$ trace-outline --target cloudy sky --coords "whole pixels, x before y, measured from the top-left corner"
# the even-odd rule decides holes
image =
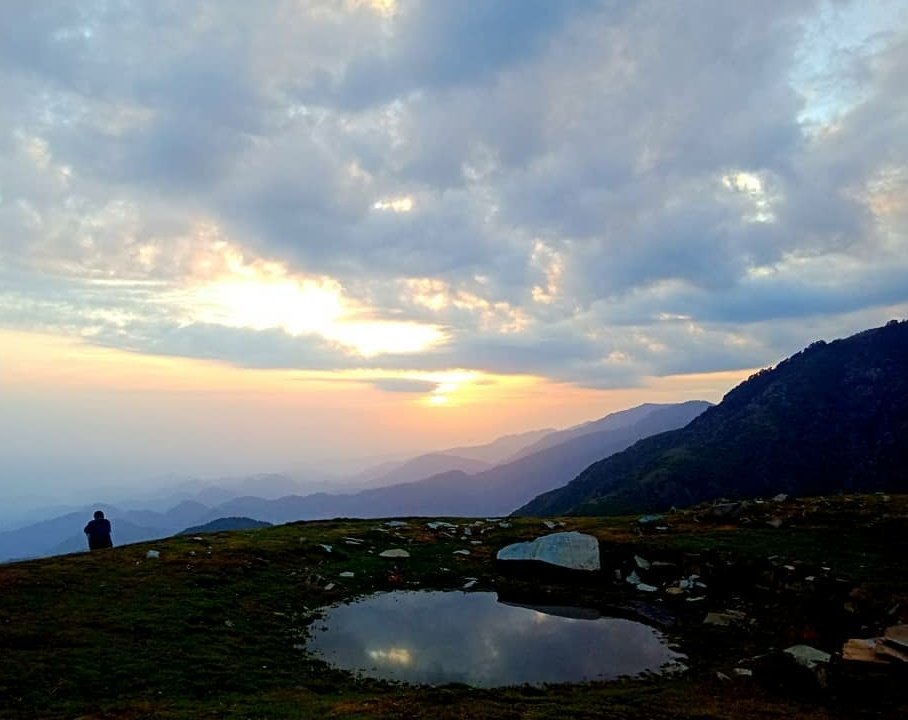
[[[343,457],[391,454],[488,440],[498,434],[586,420],[640,402],[719,398],[739,380],[819,338],[831,339],[908,314],[908,5],[902,0],[835,1],[397,0],[96,0],[5,0],[0,7],[0,420],[7,487],[63,487],[83,477],[129,480],[154,474],[270,471]]]

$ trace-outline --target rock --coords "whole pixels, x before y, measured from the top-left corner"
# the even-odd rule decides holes
[[[627,576],[626,581],[627,583],[635,586],[641,584],[641,578],[637,575],[636,571],[633,571]]]
[[[900,648],[900,649],[908,651],[908,625],[903,624],[889,627],[885,630],[884,637],[885,641],[890,644]]]
[[[497,525],[501,528],[506,529],[512,527],[512,523],[508,522],[501,522]]]
[[[636,585],[636,589],[639,591],[651,593],[659,591],[657,587],[650,585],[646,583],[641,582]]]
[[[737,676],[742,677],[753,677],[753,672],[751,669],[738,667],[733,669],[733,673]]]
[[[475,586],[477,584],[477,580],[473,579],[472,579],[468,581],[462,586],[463,591],[464,590],[468,590]]]
[[[148,550],[145,557],[149,559],[155,559],[160,558],[160,552],[157,550]]]
[[[646,570],[650,569],[651,565],[648,561],[640,556],[636,555],[635,554],[634,559],[635,563],[640,570]]]
[[[496,558],[501,561],[537,561],[561,567],[578,570],[593,571],[600,569],[599,545],[596,538],[587,534],[572,531],[551,534],[538,538],[531,542],[515,543],[507,546],[498,551]]]
[[[674,587],[669,587],[665,589],[665,593],[672,596],[679,596],[685,594],[685,590],[676,586],[672,586]]]
[[[644,526],[654,525],[664,520],[664,515],[653,514],[649,514],[640,516],[637,520],[637,524]]]
[[[434,521],[426,524],[429,529],[436,530],[445,529],[454,530],[458,528],[458,526],[454,524],[446,522],[440,521]]]
[[[386,527],[399,528],[406,527],[410,524],[404,521],[392,520],[384,523]]]
[[[324,586],[324,590],[328,591],[332,590],[335,586],[335,583],[328,583],[328,584]]]
[[[742,622],[746,619],[746,614],[742,612],[733,610],[727,610],[724,612],[709,612],[704,620],[704,625],[713,625],[723,627]]]
[[[775,529],[780,528],[783,524],[783,520],[778,517],[774,517],[766,521],[767,525]]]
[[[354,572],[348,571],[347,571],[339,573],[339,577],[344,578],[352,578],[355,576]]]
[[[452,552],[456,555],[468,556],[471,554],[469,550],[465,549],[460,549]]]
[[[542,523],[549,529],[553,529],[556,527],[556,523],[547,520]]]
[[[327,544],[320,544],[319,546],[324,549],[327,553],[331,553],[332,551],[332,546]]]
[[[830,654],[806,645],[796,645],[785,649],[783,652],[790,657],[800,666],[812,671],[827,664],[831,658]]]
[[[386,550],[379,554],[379,557],[388,558],[409,558],[410,554],[405,550],[397,548]]]
[[[773,497],[771,501],[778,502],[783,502],[787,500],[788,499],[788,495],[784,493],[780,493]]]

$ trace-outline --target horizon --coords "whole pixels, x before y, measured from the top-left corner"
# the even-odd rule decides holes
[[[8,504],[65,504],[87,492],[154,493],[176,479],[240,477],[313,468],[342,475],[371,458],[404,458],[543,428],[565,428],[640,404],[706,400],[714,403],[745,378],[818,340],[834,340],[908,314],[908,8],[896,0],[678,6],[647,2],[619,8],[604,2],[360,0],[251,4],[53,2],[0,7],[0,434],[4,439],[0,484]]]

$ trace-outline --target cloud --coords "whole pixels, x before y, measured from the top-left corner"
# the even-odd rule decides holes
[[[371,385],[385,392],[398,393],[414,393],[423,394],[432,392],[438,388],[438,383],[400,378],[389,378],[369,381]]]
[[[277,2],[264,9],[242,2],[80,3],[4,4],[0,14],[0,319],[4,327],[43,329],[144,352],[219,359],[246,366],[434,371],[462,368],[499,373],[528,373],[600,388],[637,384],[646,375],[765,366],[824,332],[839,336],[905,311],[908,229],[908,23],[897,5],[786,3],[455,2]]]

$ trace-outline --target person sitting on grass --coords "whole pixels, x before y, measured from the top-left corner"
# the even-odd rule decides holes
[[[105,519],[103,511],[99,510],[94,512],[94,519],[90,521],[84,528],[84,533],[88,536],[89,549],[93,550],[112,547],[111,530],[111,525],[109,520]]]

